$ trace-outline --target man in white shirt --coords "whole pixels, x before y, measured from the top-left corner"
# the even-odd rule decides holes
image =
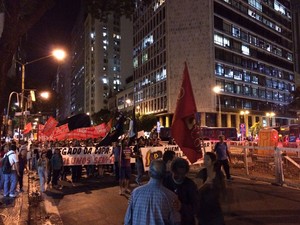
[[[4,175],[4,196],[7,197],[15,198],[17,196],[16,193],[16,189],[19,173],[18,156],[17,158],[16,151],[16,145],[13,144],[10,146],[10,150],[4,155],[4,157],[7,155],[9,159],[9,161],[12,166],[12,168],[11,173],[5,174]]]

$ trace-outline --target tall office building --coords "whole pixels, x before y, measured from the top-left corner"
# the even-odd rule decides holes
[[[286,107],[291,100],[290,93],[295,90],[295,83],[293,50],[291,6],[290,0],[188,0],[184,1],[176,0],[154,0],[148,5],[138,1],[134,19],[134,48],[133,55],[135,90],[135,104],[139,106],[141,114],[156,114],[164,126],[170,126],[172,116],[175,110],[177,97],[179,92],[185,61],[188,66],[198,112],[201,116],[201,125],[212,126],[235,127],[239,128],[241,124],[248,128],[256,122],[260,121],[263,125],[288,124],[293,120]],[[215,86],[220,87],[220,91],[217,95],[213,90]]]
[[[107,17],[105,21],[101,21],[84,12],[83,10],[78,19],[73,31],[72,38],[73,47],[72,54],[72,75],[71,98],[71,110],[72,114],[83,113],[87,113],[92,114],[108,107],[108,99],[110,94],[118,91],[122,88],[122,84],[126,77],[132,75],[132,24],[128,19],[112,14]]]

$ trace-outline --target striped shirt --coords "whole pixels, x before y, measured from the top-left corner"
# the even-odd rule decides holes
[[[147,184],[137,188],[133,191],[131,196],[125,217],[125,225],[180,225],[180,214],[178,210],[175,205],[178,201],[176,194],[166,188],[162,185],[161,181],[151,178]]]

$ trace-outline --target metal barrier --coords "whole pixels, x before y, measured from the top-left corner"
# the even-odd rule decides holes
[[[228,144],[231,154],[232,163],[231,166],[231,173],[234,175],[247,176],[252,179],[260,180],[269,182],[278,185],[285,185],[300,188],[300,148],[291,148],[269,147],[259,147],[254,144],[250,145],[244,145],[240,143],[231,143]]]

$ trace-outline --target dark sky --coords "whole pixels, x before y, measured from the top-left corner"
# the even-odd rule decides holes
[[[26,44],[27,62],[31,61],[50,54],[51,54],[53,48],[62,47],[68,51],[70,44],[70,35],[80,7],[80,0],[57,0],[55,6],[47,12],[35,26],[28,32]],[[47,89],[51,87],[51,83],[55,76],[56,71],[59,64],[54,58],[49,58],[31,64],[26,66],[25,88],[43,89]]]

